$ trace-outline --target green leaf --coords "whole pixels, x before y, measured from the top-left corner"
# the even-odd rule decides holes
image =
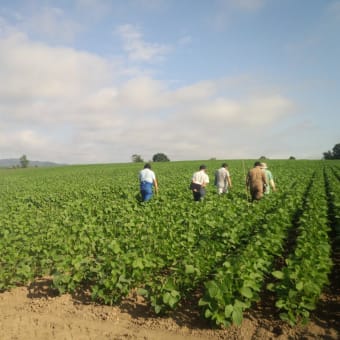
[[[232,317],[233,323],[237,325],[241,325],[243,319],[243,315],[242,310],[236,309],[236,310],[234,309],[232,313]]]
[[[180,299],[180,294],[178,291],[174,290],[173,291],[164,293],[163,296],[163,302],[172,308],[177,304]]]
[[[200,299],[199,300],[198,305],[201,306],[205,306],[210,304],[210,302],[205,300],[206,299],[202,298]]]
[[[240,289],[240,293],[245,297],[249,299],[251,299],[253,296],[252,290],[248,287],[243,287]]]
[[[162,308],[162,306],[160,305],[155,305],[154,307],[156,315],[157,314],[159,314],[161,312]]]
[[[248,306],[249,305],[244,302],[237,299],[235,299],[234,308],[235,309],[239,309],[241,310],[248,307]]]
[[[285,306],[285,301],[281,299],[280,299],[276,301],[275,306],[280,309],[284,308]]]
[[[210,281],[206,284],[206,288],[208,289],[209,296],[213,298],[214,297],[215,297],[219,294],[219,290],[220,291],[218,286],[214,281]]]
[[[302,290],[304,286],[303,282],[301,281],[297,283],[296,286],[297,291],[302,291]]]
[[[204,314],[207,319],[211,318],[211,317],[213,314],[210,309],[206,309]]]
[[[144,268],[143,262],[141,258],[136,258],[133,262],[132,264],[133,268],[145,269]]]
[[[275,290],[275,284],[273,283],[268,283],[266,287],[267,289],[268,290],[274,292]]]
[[[309,302],[302,302],[301,305],[301,307],[305,308],[309,310],[314,310],[316,308],[315,303],[311,302],[307,303]]]
[[[275,278],[279,279],[283,279],[284,277],[284,273],[281,271],[273,271],[272,274]]]
[[[117,241],[118,240],[113,240],[110,245],[112,250],[114,253],[115,254],[119,254],[121,251],[121,249]]]
[[[138,288],[137,290],[137,294],[141,296],[148,296],[148,291],[146,289],[142,288]]]
[[[226,318],[230,318],[231,315],[234,309],[232,305],[230,304],[226,306],[225,309],[224,313]]]
[[[191,274],[195,273],[195,267],[192,265],[185,265],[185,273],[187,274]]]
[[[223,263],[223,267],[228,268],[232,267],[231,266],[231,263],[228,261],[227,261]]]
[[[164,290],[170,291],[175,290],[176,286],[174,280],[172,278],[168,278],[164,286]]]
[[[169,292],[167,292],[163,294],[162,298],[164,303],[167,304],[168,304],[169,300],[171,296]]]

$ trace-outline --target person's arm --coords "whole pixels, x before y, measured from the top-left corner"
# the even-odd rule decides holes
[[[270,173],[272,172],[268,170],[267,172],[268,176],[267,178],[269,183],[267,184],[270,185],[273,191],[276,191],[276,188],[272,173]]]
[[[153,181],[156,193],[158,193],[158,184],[157,179],[153,179],[155,180]]]
[[[153,184],[155,188],[155,192],[158,193],[158,182],[156,177],[154,174],[153,179]]]
[[[246,187],[248,188],[250,185],[250,180],[249,171],[246,177]]]
[[[268,184],[265,172],[263,171],[261,171],[261,176],[264,184],[267,186]]]
[[[231,189],[232,185],[230,174],[228,170],[226,176],[226,177],[228,185]]]

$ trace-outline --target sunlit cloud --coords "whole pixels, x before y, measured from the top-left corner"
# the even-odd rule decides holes
[[[17,33],[0,39],[0,69],[3,75],[3,80],[0,84],[0,115],[6,122],[6,126],[1,127],[1,135],[16,146],[16,150],[23,148],[27,153],[48,159],[50,150],[54,150],[61,160],[71,162],[76,159],[80,162],[105,159],[105,153],[110,153],[112,149],[118,149],[112,159],[128,160],[137,147],[148,151],[155,142],[160,149],[183,158],[187,157],[186,151],[206,155],[222,141],[225,133],[232,137],[237,129],[249,130],[250,136],[255,126],[259,129],[268,128],[282,117],[289,116],[293,102],[279,94],[260,93],[254,98],[248,93],[236,99],[227,96],[228,90],[233,84],[233,80],[221,79],[202,81],[180,88],[170,89],[165,81],[156,80],[149,76],[131,76],[123,81],[117,81],[112,65],[109,61],[96,55],[68,48],[54,47],[31,41],[23,34]],[[197,137],[208,132],[213,136],[200,147],[197,143]],[[240,86],[240,79],[236,79],[234,85]],[[1,145],[2,149],[8,147],[8,142]],[[92,156],[87,158],[89,152]]]
[[[17,7],[2,17],[4,10],[0,12],[0,158],[19,156],[26,153],[30,159],[50,160],[71,163],[130,161],[132,154],[137,153],[150,160],[154,152],[165,152],[172,160],[260,156],[265,148],[277,156],[285,154],[287,147],[294,144],[289,134],[296,136],[301,128],[305,140],[313,139],[322,129],[315,129],[319,122],[311,105],[298,96],[314,93],[310,90],[325,83],[321,68],[317,69],[320,75],[313,78],[301,65],[312,58],[319,47],[321,34],[314,34],[324,21],[325,13],[313,32],[284,39],[279,42],[287,60],[277,58],[270,65],[270,55],[260,61],[260,69],[256,63],[263,56],[248,54],[250,59],[238,63],[225,57],[231,54],[222,47],[227,43],[225,34],[205,31],[203,35],[217,41],[207,53],[200,53],[205,46],[203,40],[198,49],[202,31],[195,31],[190,21],[171,31],[148,34],[152,28],[143,20],[133,20],[145,0],[131,0],[114,8],[111,1],[77,0],[69,8],[56,4],[52,7],[41,6],[40,12],[26,13]],[[268,2],[264,0],[223,0],[212,2],[208,13],[200,13],[193,24],[210,20],[217,26],[230,27],[236,19],[259,15]],[[115,9],[124,15],[106,21],[105,36],[98,44],[93,42],[98,33],[79,13],[84,13],[96,23],[113,13]],[[151,6],[141,8],[144,14],[159,13],[172,6],[171,2],[156,0],[144,3]],[[337,15],[340,1],[335,1],[326,9],[327,17]],[[299,79],[296,83],[287,75],[281,73],[299,69]],[[335,92],[337,83],[334,74],[325,87]],[[237,55],[237,35],[231,50]],[[91,39],[81,37],[85,31],[91,35]],[[213,58],[209,60],[209,54],[215,53]],[[280,137],[279,143],[275,141],[276,135]],[[242,41],[242,51],[247,41]],[[230,68],[224,66],[232,63]]]

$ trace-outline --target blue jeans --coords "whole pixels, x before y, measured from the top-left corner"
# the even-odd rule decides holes
[[[153,194],[153,189],[152,191],[153,184],[148,182],[143,181],[143,182],[140,183],[140,189],[142,197],[142,201],[148,201],[152,198]]]

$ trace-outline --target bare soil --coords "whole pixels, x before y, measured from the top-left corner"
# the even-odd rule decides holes
[[[132,296],[124,301],[118,306],[105,306],[92,303],[84,296],[73,296],[66,294],[58,297],[52,289],[50,279],[38,279],[28,287],[20,287],[0,294],[0,340],[44,340],[48,339],[61,340],[99,340],[103,339],[118,340],[182,340],[187,339],[191,340],[252,339],[340,339],[340,304],[339,291],[332,286],[321,298],[319,308],[312,316],[310,323],[305,326],[297,326],[292,328],[280,321],[270,303],[260,304],[246,314],[243,322],[240,327],[233,326],[226,329],[213,329],[191,306],[184,306],[179,310],[166,317],[159,317],[153,314],[148,306],[138,296]]]

